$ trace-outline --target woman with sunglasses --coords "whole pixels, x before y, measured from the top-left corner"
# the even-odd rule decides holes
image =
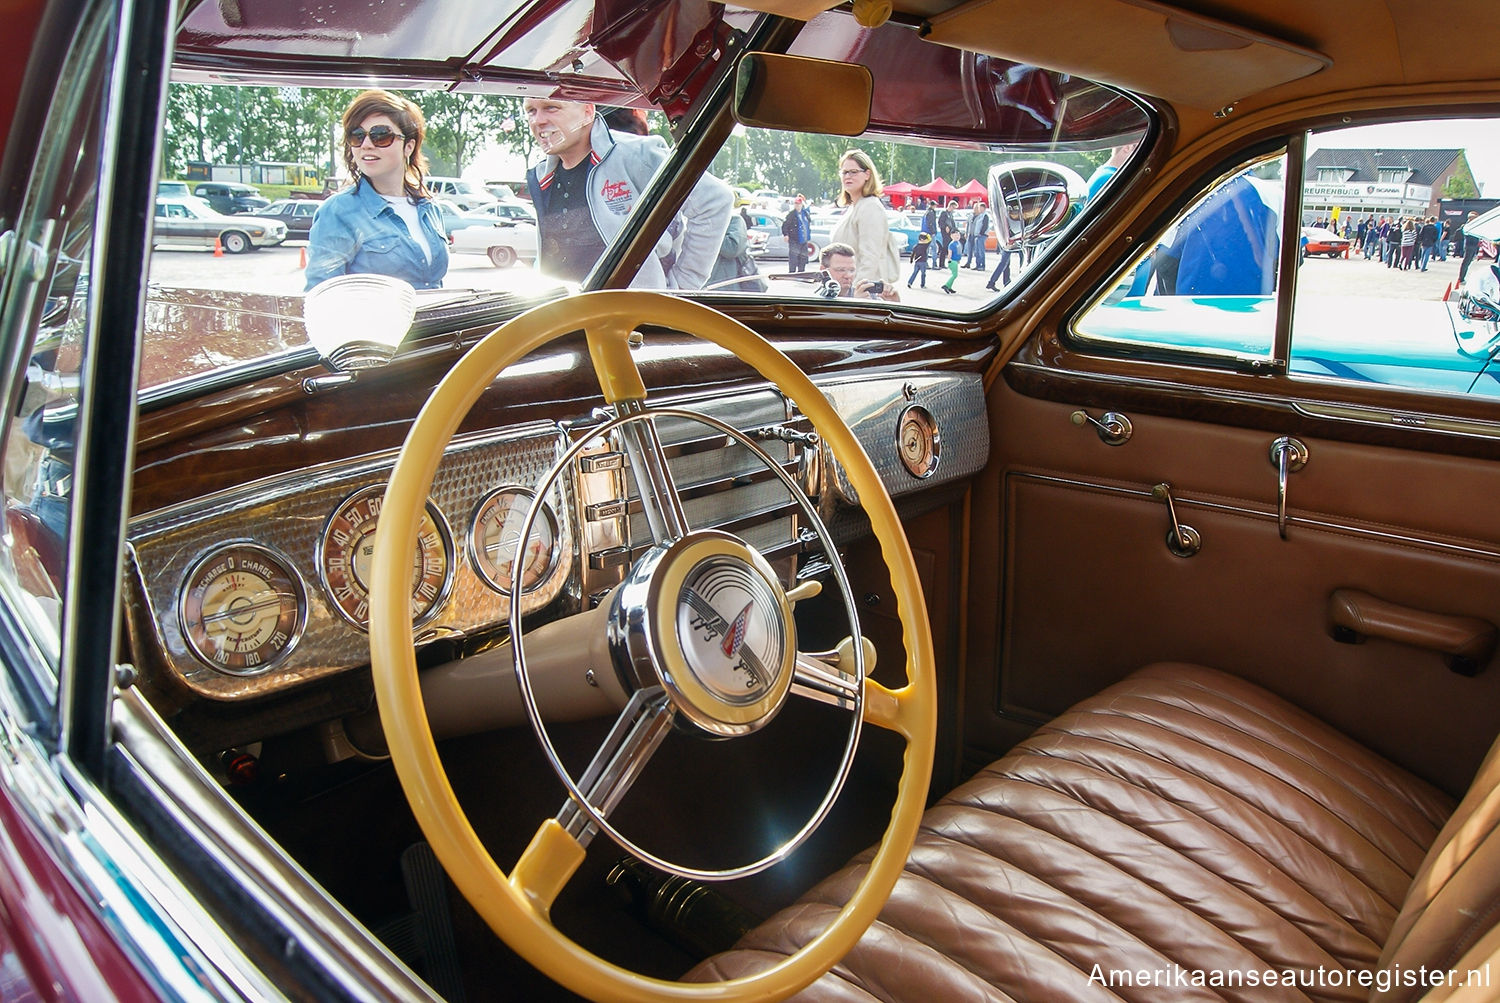
[[[879,197],[883,190],[879,174],[870,158],[862,150],[850,149],[842,157],[840,163],[841,190],[836,204],[849,207],[832,232],[830,240],[854,247],[856,272],[853,284],[854,295],[894,301],[900,299],[896,288],[901,272],[900,257],[893,244],[885,209]]]
[[[309,290],[328,278],[346,274],[379,273],[402,279],[418,289],[439,288],[448,268],[448,246],[439,211],[422,180],[428,165],[421,148],[425,133],[425,118],[413,102],[385,90],[367,90],[355,97],[342,116],[345,167],[354,183],[322,203],[311,230],[305,287]]]

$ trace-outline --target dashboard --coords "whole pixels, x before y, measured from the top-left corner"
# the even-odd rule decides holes
[[[385,450],[267,477],[140,515],[130,525],[128,630],[136,657],[157,691],[232,706],[305,689],[367,666],[368,570],[383,494],[397,451]],[[586,610],[604,599],[653,537],[634,487],[629,456],[613,432],[598,434],[612,414],[600,410],[568,420],[537,421],[455,436],[438,467],[412,557],[412,633],[418,652],[443,640],[464,643],[503,636],[515,601],[531,625]],[[815,511],[841,545],[863,533],[857,498],[809,421],[774,387],[723,394],[684,394],[655,402],[657,435],[690,528],[732,532],[763,553],[788,588],[820,542],[808,524]],[[975,475],[989,452],[981,377],[972,373],[914,372],[817,381],[874,462],[896,502]],[[534,501],[539,508],[523,543],[520,530]],[[539,503],[533,492],[547,482]]]

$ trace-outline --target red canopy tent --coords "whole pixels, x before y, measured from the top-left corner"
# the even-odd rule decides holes
[[[890,196],[890,203],[893,208],[900,208],[913,199],[918,192],[912,184],[904,182],[883,185],[883,194]]]
[[[985,186],[976,179],[971,179],[966,185],[956,191],[956,195],[962,207],[968,207],[978,200],[988,200],[988,194]]]
[[[945,202],[950,198],[955,196],[958,190],[956,189],[942,177],[937,177],[932,182],[913,191],[913,195],[924,195],[930,199],[937,198]]]

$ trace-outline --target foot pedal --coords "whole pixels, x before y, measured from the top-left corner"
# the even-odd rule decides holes
[[[633,858],[627,856],[616,863],[606,877],[606,883],[617,891],[630,912],[647,926],[695,958],[702,959],[730,948],[747,932],[759,923],[759,918],[716,889],[695,880],[664,874]]]
[[[448,899],[448,879],[428,843],[418,842],[407,848],[401,855],[400,863],[408,898],[413,908],[412,931],[416,945],[424,963],[422,967],[428,984],[450,1003],[466,1003]]]

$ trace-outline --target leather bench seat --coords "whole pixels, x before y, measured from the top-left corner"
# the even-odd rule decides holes
[[[1275,696],[1241,679],[1195,665],[1150,666],[1070,710],[929,809],[909,862],[880,918],[842,963],[797,998],[822,1000],[1011,1000],[1372,999],[1352,975],[1402,963],[1454,965],[1494,923],[1496,826],[1495,752],[1480,771],[1490,789],[1472,792],[1460,819],[1451,798]],[[767,967],[823,930],[862,875],[867,853],[751,932],[733,950],[698,965],[689,979],[730,978]],[[1190,985],[1194,979],[1272,970],[1310,973],[1311,986]],[[1109,985],[1112,972],[1150,973],[1157,985]],[[1378,999],[1413,999],[1424,990],[1396,986]]]

